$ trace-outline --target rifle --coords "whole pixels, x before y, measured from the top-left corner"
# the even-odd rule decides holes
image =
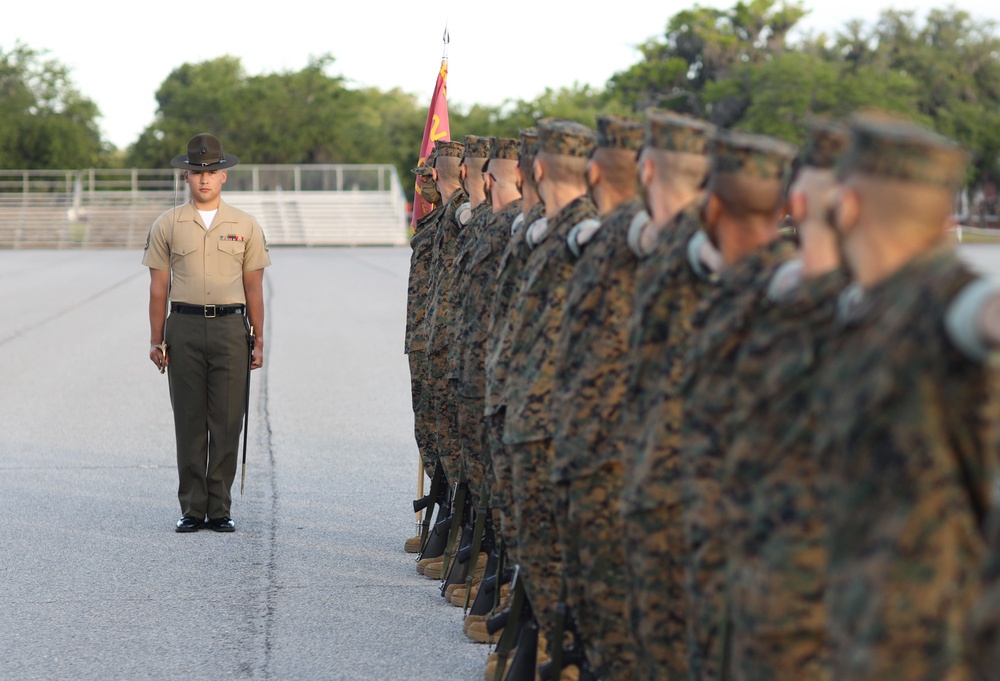
[[[413,508],[415,513],[424,512],[421,524],[421,531],[420,553],[424,551],[429,538],[430,523],[434,505],[438,505],[439,511],[438,516],[441,520],[441,511],[446,507],[448,498],[448,485],[442,465],[438,462],[431,480],[430,490],[427,495],[413,501]]]

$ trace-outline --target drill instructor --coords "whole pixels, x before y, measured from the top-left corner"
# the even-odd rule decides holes
[[[150,268],[150,359],[160,370],[167,368],[176,435],[179,482],[178,495],[182,516],[176,523],[176,532],[193,532],[204,527],[221,532],[233,532],[236,526],[231,518],[231,488],[235,477],[248,378],[248,361],[253,370],[263,365],[264,306],[262,285],[264,267],[271,265],[262,229],[254,217],[221,201],[221,191],[229,169],[240,163],[237,156],[223,153],[220,140],[209,134],[198,134],[188,142],[187,153],[172,159],[171,165],[184,170],[184,180],[190,190],[192,201],[161,214],[150,230],[142,263]],[[249,335],[252,326],[256,341],[251,362]]]

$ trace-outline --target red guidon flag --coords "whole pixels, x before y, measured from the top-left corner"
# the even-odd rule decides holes
[[[447,57],[443,57],[430,105],[421,143],[418,165],[422,164],[430,154],[434,147],[434,142],[438,140],[450,140],[450,132],[447,102],[447,82],[448,64]],[[415,228],[418,220],[431,211],[431,205],[420,196],[418,176],[415,186],[411,228]]]

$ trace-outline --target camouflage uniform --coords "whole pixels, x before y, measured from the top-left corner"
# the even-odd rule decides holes
[[[487,231],[493,212],[489,197],[471,209],[468,224],[463,230],[453,265],[454,272],[452,304],[452,338],[449,349],[450,380],[458,413],[458,422],[461,446],[463,474],[468,481],[473,503],[477,507],[487,505],[484,489],[486,481],[484,476],[487,444],[482,405],[461,395],[461,385],[467,369],[464,365],[469,324],[479,323],[465,318],[466,300],[468,295],[469,275],[469,262],[472,252]],[[491,138],[466,135],[464,141],[466,160],[472,160],[472,166],[467,165],[467,174],[480,173],[482,165],[490,155]]]
[[[864,301],[844,320],[845,342],[823,376],[821,395],[833,399],[818,440],[824,468],[831,474],[827,507],[830,517],[830,585],[827,593],[834,679],[972,679],[961,658],[967,650],[963,620],[982,593],[980,570],[985,550],[983,523],[993,502],[989,487],[997,468],[995,444],[987,440],[990,424],[982,418],[990,371],[964,357],[943,334],[941,321],[954,294],[973,280],[973,276],[949,249],[919,258],[864,295]]]
[[[485,402],[486,377],[485,372],[487,337],[490,315],[497,288],[497,269],[505,248],[511,237],[511,226],[521,211],[523,202],[519,199],[506,205],[498,212],[492,215],[480,237],[472,247],[468,259],[466,283],[463,287],[463,320],[461,370],[459,390],[468,420],[477,424],[480,457],[474,462],[483,469],[478,473],[483,479],[487,493],[484,497],[492,507],[492,493],[495,477],[489,454],[486,431]]]
[[[431,274],[431,262],[435,234],[440,218],[444,211],[443,206],[434,209],[418,222],[418,228],[410,243],[412,251],[408,284],[407,314],[404,350],[408,357],[411,379],[411,395],[414,414],[415,436],[424,470],[432,476],[437,461],[434,432],[434,413],[430,410],[426,345],[425,315],[428,302],[428,287]]]
[[[993,518],[989,525],[987,546],[989,551],[984,572],[984,595],[974,609],[970,622],[970,662],[977,674],[976,681],[996,681],[1000,676],[1000,614],[1000,479],[993,487]],[[991,391],[991,401],[992,411],[985,415],[989,423],[1000,424],[1000,402],[995,397],[1000,394],[998,377],[1000,365],[994,353],[991,359],[991,375],[994,385]]]
[[[464,315],[465,298],[468,292],[468,262],[471,250],[487,228],[492,215],[492,208],[484,202],[471,211],[470,222],[462,231],[463,238],[453,264],[454,275],[451,298],[452,332],[448,351],[449,385],[457,411],[457,420],[461,453],[462,474],[467,480],[474,505],[486,505],[483,497],[485,452],[486,442],[482,403],[478,404],[463,397],[460,392],[463,377],[465,373],[464,356],[467,341],[466,336],[469,322]]]
[[[816,444],[829,483],[823,499],[830,518],[828,617],[834,679],[917,679],[966,680],[974,678],[967,660],[969,645],[965,625],[970,609],[982,596],[981,570],[985,551],[985,523],[994,506],[992,485],[998,470],[994,394],[995,369],[969,357],[946,331],[953,305],[977,280],[952,249],[944,246],[922,253],[842,307],[843,345],[822,373],[816,397],[830,405]],[[861,116],[852,122],[852,142],[843,164],[843,174],[883,178],[947,196],[962,185],[968,157],[950,143],[909,123]]]
[[[569,284],[555,356],[557,381],[552,403],[555,426],[552,477],[558,499],[556,521],[563,552],[567,599],[572,605],[587,660],[597,677],[605,679],[633,679],[636,652],[630,636],[622,624],[627,618],[623,547],[621,541],[622,523],[619,506],[621,491],[621,461],[606,440],[624,398],[627,350],[627,323],[634,300],[636,258],[626,243],[628,231],[634,221],[647,219],[641,199],[635,198],[618,205],[603,217],[595,233],[581,227],[569,235],[569,247],[577,257]],[[643,125],[634,121],[603,116],[598,118],[598,147],[636,152],[642,143]]]
[[[848,282],[844,270],[836,271],[800,282],[794,290],[777,299],[770,293],[765,307],[753,320],[735,363],[736,412],[732,422],[733,437],[724,466],[725,539],[728,564],[726,583],[731,627],[732,678],[742,681],[761,681],[778,678],[805,681],[830,680],[823,597],[826,580],[826,533],[819,501],[820,466],[812,447],[820,420],[813,410],[806,409],[820,362],[826,361],[835,330],[834,321],[838,296]]]
[[[689,206],[658,234],[656,247],[637,260],[635,301],[627,327],[629,341],[628,378],[625,403],[615,427],[613,442],[623,463],[623,486],[621,507],[624,523],[623,539],[628,580],[629,628],[638,648],[638,679],[686,678],[685,627],[680,604],[683,597],[679,546],[682,538],[678,522],[672,520],[679,512],[677,485],[677,435],[680,423],[676,390],[690,333],[690,319],[696,307],[713,285],[706,269],[691,267],[690,245],[705,239],[697,207]],[[705,154],[712,127],[702,122],[661,112],[649,112],[646,144],[667,151]],[[629,240],[638,254],[638,225]],[[658,471],[656,486],[651,485],[652,471]]]
[[[512,329],[516,321],[516,310],[511,309],[510,304],[520,287],[524,264],[530,252],[525,237],[529,227],[544,216],[544,206],[539,202],[530,208],[526,218],[517,215],[511,225],[510,237],[500,257],[496,272],[495,294],[491,301],[486,301],[491,305],[485,345],[485,414],[487,422],[487,436],[494,477],[494,503],[500,511],[501,519],[500,531],[507,551],[516,563],[517,541],[513,511],[513,494],[510,458],[503,443],[503,435],[506,412],[506,380]],[[520,159],[532,159],[537,152],[537,131],[533,128],[520,131]]]
[[[802,260],[794,260],[781,267],[770,284],[764,308],[753,320],[737,359],[734,383],[737,394],[731,441],[724,468],[725,532],[728,564],[726,586],[730,632],[726,645],[731,666],[730,677],[741,681],[762,681],[779,678],[815,681],[829,680],[829,659],[825,633],[826,533],[819,501],[820,468],[812,447],[821,416],[806,408],[820,364],[833,350],[837,299],[849,280],[844,269],[835,269],[824,274],[806,275]],[[848,141],[846,126],[833,121],[812,120],[802,159],[804,169],[831,174]],[[812,232],[833,227],[810,226]]]
[[[699,306],[691,323],[694,334],[680,391],[684,403],[681,432],[681,512],[685,543],[685,578],[689,672],[694,679],[719,679],[721,656],[719,624],[724,614],[725,542],[721,487],[722,469],[732,435],[730,420],[735,407],[735,393],[732,379],[738,352],[747,335],[749,324],[765,303],[768,286],[779,266],[791,257],[795,248],[788,242],[780,239],[753,250],[722,271],[717,290]],[[725,174],[778,183],[787,179],[796,149],[779,141],[743,134],[721,133],[713,139],[713,177]]]
[[[456,401],[450,380],[450,368],[448,364],[448,347],[450,339],[450,299],[456,243],[461,229],[457,216],[458,207],[468,199],[465,192],[459,189],[444,206],[444,211],[435,236],[430,302],[426,318],[428,327],[427,350],[432,388],[431,407],[436,416],[436,431],[438,452],[448,480],[452,484],[459,481],[461,472],[461,446],[458,430]]]
[[[554,520],[554,494],[550,480],[553,449],[552,389],[554,382],[554,348],[566,295],[566,287],[573,265],[565,239],[576,224],[597,216],[590,198],[580,196],[550,220],[550,233],[532,250],[524,267],[521,290],[513,302],[519,323],[512,335],[507,381],[508,397],[503,440],[510,457],[519,563],[525,578],[525,586],[543,633],[550,639],[552,610],[560,598],[562,553]]]
[[[553,450],[552,392],[555,384],[555,342],[561,322],[568,282],[573,270],[573,264],[566,240],[570,232],[583,221],[596,218],[596,209],[588,197],[580,196],[543,223],[536,223],[526,236],[532,249],[524,268],[521,287],[511,305],[516,311],[516,324],[513,328],[507,381],[508,401],[503,440],[511,458],[515,519],[518,536],[518,557],[528,596],[538,620],[541,633],[551,640],[553,616],[562,591],[562,554],[554,519],[554,495],[550,479]],[[593,132],[579,124],[561,121],[539,121],[540,156],[543,152],[584,158],[593,147]]]
[[[513,232],[500,261],[486,347],[486,385],[485,408],[490,456],[494,475],[494,503],[501,511],[501,531],[507,550],[516,557],[517,539],[514,509],[513,481],[510,455],[503,439],[507,408],[507,392],[506,379],[510,358],[510,349],[512,328],[517,318],[517,312],[509,306],[521,283],[525,264],[530,251],[525,238],[529,227],[544,216],[544,206],[539,202],[529,211],[529,215],[519,227],[517,218],[512,226]]]

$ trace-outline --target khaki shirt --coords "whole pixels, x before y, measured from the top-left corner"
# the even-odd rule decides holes
[[[171,301],[200,305],[246,304],[242,273],[261,269],[270,265],[267,246],[262,229],[254,217],[221,201],[211,229],[206,230],[199,214],[192,202],[167,211],[155,221],[148,236],[142,263],[151,269],[168,270],[172,273],[169,297]]]

